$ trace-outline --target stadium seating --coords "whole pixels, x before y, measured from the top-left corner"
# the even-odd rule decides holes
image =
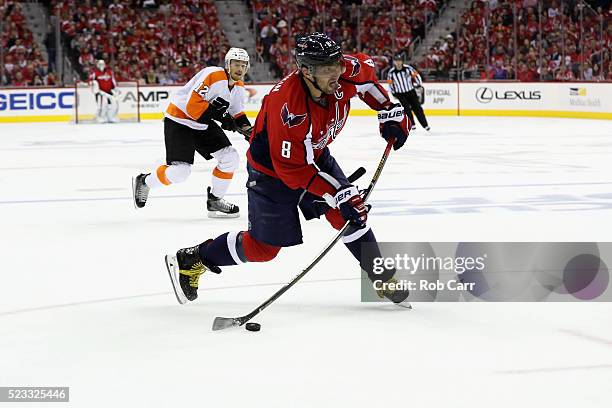
[[[229,47],[218,18],[213,0],[196,0],[164,2],[158,6],[153,2],[143,2],[135,6],[133,1],[114,0],[110,3],[101,1],[68,1],[52,1],[52,13],[59,12],[63,36],[71,51],[71,56],[84,80],[97,60],[103,59],[111,63],[118,81],[136,80],[143,84],[167,84],[184,83],[203,66],[221,64],[226,51]]]
[[[589,2],[592,7],[581,8],[579,0],[473,0],[459,19],[456,30],[436,42],[416,65],[428,76],[442,80],[464,80],[479,79],[533,81],[612,80],[612,10],[597,9],[597,2]],[[59,15],[62,40],[74,68],[83,80],[87,78],[97,59],[104,59],[112,66],[118,81],[138,81],[142,84],[168,84],[183,83],[204,66],[221,64],[229,44],[222,30],[214,0],[84,0],[43,0],[50,15]],[[363,0],[358,2],[329,0],[250,0],[257,37],[255,59],[269,62],[277,79],[296,68],[291,52],[295,35],[315,31],[324,32],[340,43],[347,53],[364,52],[372,56],[377,66],[378,76],[384,77],[394,54],[413,55],[414,47],[425,35],[426,29],[447,1],[439,0]],[[0,16],[3,22],[0,41],[3,51],[0,85],[11,86],[54,85],[57,81],[49,69],[46,51],[39,48],[26,24],[22,5],[13,0],[6,0],[0,4]]]
[[[534,0],[513,1],[507,0],[486,1],[475,0],[462,15],[458,30],[446,38],[441,38],[418,64],[421,69],[440,79],[456,79],[458,75],[461,80],[477,79],[535,81],[563,81],[582,80],[593,81],[612,80],[612,73],[610,64],[612,44],[612,15],[610,11],[602,10],[598,13],[587,7],[577,7],[578,1],[570,7],[554,0],[540,2],[542,11],[539,17],[538,2]]]
[[[329,0],[313,1],[300,0],[291,2],[276,0],[254,0],[250,2],[256,18],[257,46],[259,57],[265,61],[270,61],[277,77],[283,76],[295,68],[291,52],[295,35],[315,31],[323,32],[342,45],[344,52],[352,53],[360,51],[371,55],[377,64],[377,73],[382,76],[390,66],[391,60],[394,54],[401,53],[407,56],[412,54],[412,49],[415,39],[424,37],[426,24],[433,19],[444,1],[424,0],[398,0],[384,1],[365,0],[359,5]]]
[[[3,50],[3,57],[0,81],[0,85],[14,87],[42,85],[54,85],[56,81],[53,73],[48,73],[48,62],[39,47],[34,41],[32,32],[28,28],[21,4],[16,1],[9,0],[0,3],[0,19],[3,23],[0,35],[0,45]]]

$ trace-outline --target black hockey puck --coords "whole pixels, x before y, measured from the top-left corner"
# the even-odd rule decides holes
[[[262,326],[258,323],[247,323],[246,326],[246,330],[251,331],[260,331],[261,327]]]

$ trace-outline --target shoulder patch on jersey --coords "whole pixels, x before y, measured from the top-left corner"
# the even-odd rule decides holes
[[[350,56],[343,57],[351,63],[351,71],[349,75],[349,78],[358,75],[361,69],[361,65],[358,59],[354,57]]]
[[[284,125],[288,125],[290,127],[298,126],[303,123],[306,118],[307,114],[296,114],[289,112],[287,103],[285,103],[281,110],[281,119]]]

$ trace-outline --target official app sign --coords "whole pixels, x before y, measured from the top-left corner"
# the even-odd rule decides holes
[[[404,291],[409,293],[407,300],[413,302],[423,302],[440,301],[445,302],[468,301],[503,302],[580,301],[612,301],[609,266],[612,262],[612,243],[485,243],[467,242],[463,243],[395,243],[363,244],[362,259],[361,299],[365,302],[386,301],[396,291]]]

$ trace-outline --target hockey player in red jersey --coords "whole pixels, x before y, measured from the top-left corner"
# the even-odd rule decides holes
[[[106,122],[118,122],[118,102],[116,98],[120,95],[112,70],[106,65],[104,60],[99,60],[90,76],[90,81],[92,85],[98,107],[96,114],[96,119],[99,123]]]
[[[315,33],[297,38],[295,54],[299,68],[277,83],[265,98],[255,124],[247,154],[249,227],[247,231],[229,232],[193,247],[180,249],[177,253],[166,257],[166,263],[178,301],[184,303],[196,299],[200,275],[206,271],[220,273],[220,267],[248,262],[264,262],[273,260],[281,248],[302,244],[298,207],[307,220],[324,216],[334,228],[339,229],[349,220],[351,225],[343,237],[343,242],[356,259],[361,262],[361,243],[376,243],[374,234],[366,222],[368,209],[356,187],[351,184],[330,152],[328,147],[340,133],[348,118],[351,97],[358,96],[374,110],[379,112],[380,135],[387,140],[395,140],[394,149],[399,149],[406,141],[409,127],[401,105],[391,103],[387,93],[376,79],[373,61],[365,54],[343,55],[339,46],[324,34]],[[360,264],[372,279],[387,281],[393,279],[394,270],[388,270],[381,275],[373,275],[372,263],[366,260]],[[387,291],[379,294],[397,303],[404,301],[408,295],[407,291]]]

